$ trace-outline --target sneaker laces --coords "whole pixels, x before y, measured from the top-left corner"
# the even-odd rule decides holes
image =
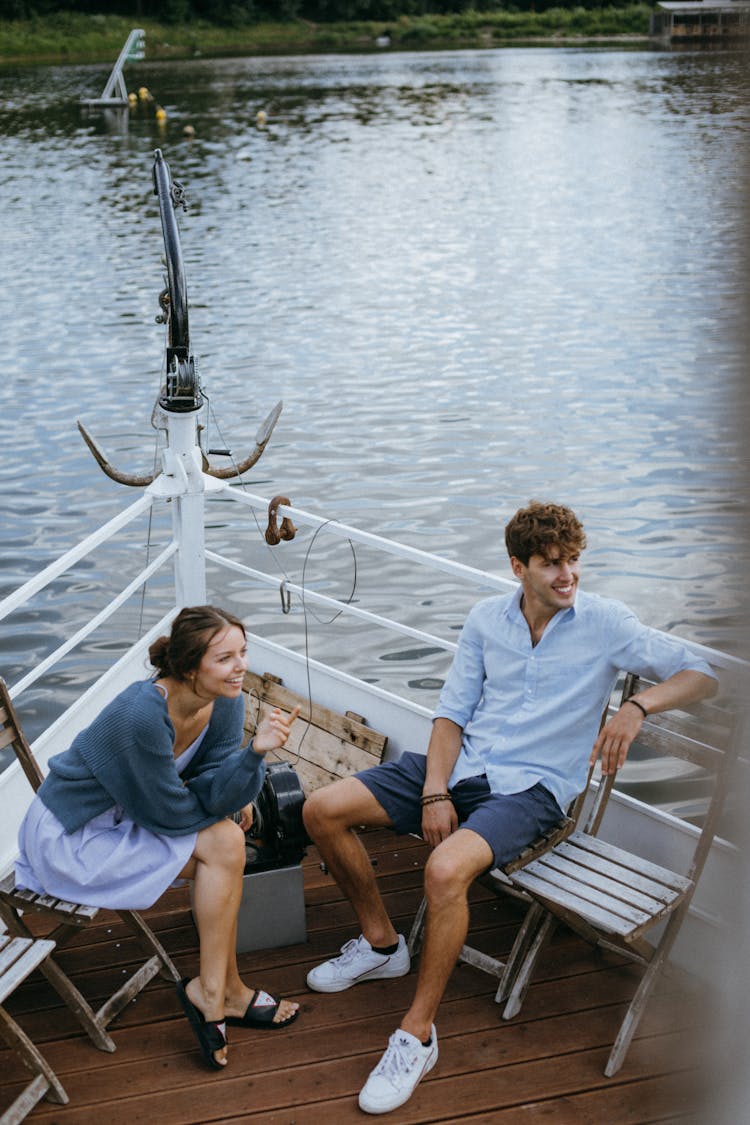
[[[389,1040],[388,1048],[380,1061],[373,1074],[384,1078],[398,1088],[400,1076],[408,1076],[418,1060],[411,1042],[396,1032]]]
[[[343,967],[351,963],[357,955],[360,950],[360,938],[355,939],[350,939],[341,949],[340,955],[334,959],[334,964]]]

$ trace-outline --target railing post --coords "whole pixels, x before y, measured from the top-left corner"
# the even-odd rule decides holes
[[[204,504],[205,487],[200,449],[197,442],[197,411],[182,413],[171,413],[167,415],[169,446],[164,452],[164,471],[176,487],[172,494],[173,514],[173,533],[178,550],[175,559],[175,591],[177,606],[206,604],[205,563]]]

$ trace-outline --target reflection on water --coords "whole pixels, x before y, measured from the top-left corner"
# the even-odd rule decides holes
[[[140,65],[128,74],[132,86],[147,85],[169,116],[159,128],[150,102],[131,113],[125,132],[79,110],[78,97],[97,96],[109,68],[7,68],[0,72],[4,367],[0,398],[6,438],[0,458],[0,596],[134,497],[96,473],[74,427],[81,415],[117,466],[147,472],[155,457],[150,415],[162,364],[163,330],[154,323],[162,271],[158,213],[150,181],[153,148],[161,147],[191,201],[182,225],[195,353],[212,405],[210,444],[245,452],[258,424],[280,397],[286,406],[271,444],[252,475],[253,489],[480,567],[503,570],[502,527],[512,510],[533,496],[567,501],[582,515],[590,537],[585,580],[590,589],[622,597],[649,623],[706,643],[737,650],[735,544],[740,505],[733,481],[741,449],[732,421],[742,371],[735,339],[744,282],[739,254],[740,153],[748,121],[742,53],[511,49],[481,52],[209,61]],[[35,617],[3,626],[2,666],[13,681],[101,602],[96,586],[114,591],[139,567],[146,527],[106,562],[94,562],[48,596]],[[368,637],[341,619],[326,629],[311,619],[309,645],[318,660],[346,645],[354,672],[431,705],[446,669],[446,657],[425,647]],[[417,585],[398,562],[376,563],[358,550],[356,596],[364,606],[450,638],[476,595],[440,579]],[[276,555],[279,572],[347,597],[354,578],[349,548],[303,535]],[[226,577],[211,596],[231,598],[269,634],[303,644],[299,610],[282,618],[277,599]],[[142,607],[132,606],[56,678],[54,690],[66,696],[137,629]],[[210,531],[211,546],[229,553],[266,555],[249,517],[222,506]],[[49,691],[23,696],[32,724],[50,715]],[[152,583],[143,612],[155,620],[163,587]],[[238,545],[249,529],[257,546]]]

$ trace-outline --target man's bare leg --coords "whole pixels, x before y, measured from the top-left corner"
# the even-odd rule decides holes
[[[382,807],[362,782],[355,778],[344,778],[316,791],[307,798],[303,807],[305,826],[337,884],[354,908],[364,937],[375,947],[389,946],[397,941],[397,935],[383,904],[370,859],[356,832],[355,827],[391,827],[391,822]]]
[[[434,1022],[439,1004],[467,933],[468,925],[468,889],[473,879],[492,863],[492,852],[488,844],[472,830],[458,829],[439,843],[428,860],[425,871],[425,892],[427,899],[427,919],[416,992],[413,1000],[399,1027],[391,1036],[381,1060],[369,1076],[359,1095],[359,1107],[367,1113],[380,1114],[389,1112],[407,1101],[420,1081],[438,1061],[438,1045]]]
[[[425,893],[427,900],[425,935],[421,954],[416,991],[411,1005],[399,1026],[423,1042],[429,1038],[442,997],[467,935],[469,919],[468,891],[475,878],[489,867],[493,859],[492,851],[484,839],[470,829],[458,829],[435,849],[428,860],[425,871]]]

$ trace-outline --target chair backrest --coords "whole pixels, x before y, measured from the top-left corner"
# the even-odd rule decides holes
[[[584,789],[576,798],[569,812],[576,825],[580,824],[582,831],[594,836],[598,833],[616,777],[615,773],[602,777],[599,763],[595,762],[590,766]],[[625,683],[618,686],[611,694],[604,707],[599,726],[600,731],[622,704],[628,683],[627,677]],[[586,817],[583,817],[584,810],[595,776],[597,784],[590,806],[586,810]]]
[[[0,677],[0,750],[10,746],[13,750],[26,776],[35,792],[40,786],[43,780],[43,774],[33,754],[19,722],[8,688],[4,680]]]
[[[658,755],[688,763],[694,767],[690,774],[691,790],[694,796],[694,814],[691,818],[700,828],[700,833],[687,876],[694,880],[698,878],[716,835],[741,742],[738,702],[721,686],[716,696],[682,710],[675,709],[650,715],[645,719],[635,744],[652,758]],[[653,682],[630,673],[626,678],[622,696],[623,700],[650,686]]]

